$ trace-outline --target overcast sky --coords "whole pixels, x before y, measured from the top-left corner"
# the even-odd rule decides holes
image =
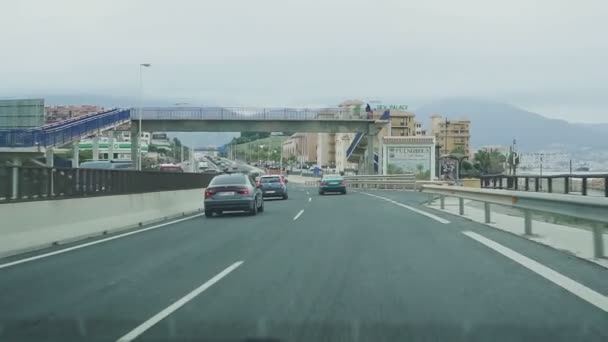
[[[4,0],[0,6],[0,96],[90,94],[137,97],[140,63],[153,63],[144,73],[145,99],[158,101],[241,106],[295,106],[332,105],[344,98],[378,99],[386,103],[403,103],[417,106],[438,98],[464,96],[503,101],[551,116],[579,122],[608,122],[606,106],[608,78],[608,0],[518,0],[502,1],[480,0],[437,1],[427,0],[302,0],[100,0]]]

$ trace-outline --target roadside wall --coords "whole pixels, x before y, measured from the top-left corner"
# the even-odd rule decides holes
[[[204,189],[193,189],[189,190],[168,191],[123,195],[40,201],[0,204],[0,257],[46,247],[58,243],[63,243],[103,234],[109,232],[136,227],[142,224],[150,223],[194,212],[202,209],[204,198]]]

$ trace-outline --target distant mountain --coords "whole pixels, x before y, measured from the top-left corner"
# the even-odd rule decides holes
[[[572,123],[562,120],[548,118],[536,113],[525,110],[508,104],[471,99],[451,99],[434,102],[423,106],[414,111],[418,117],[428,122],[426,127],[430,127],[430,115],[438,114],[453,120],[462,119],[471,119],[471,144],[473,148],[485,145],[510,145],[515,138],[521,151],[537,151],[543,149],[559,149],[569,151],[575,151],[584,147],[599,148],[608,148],[608,140],[606,136],[608,132],[608,124],[589,125]]]

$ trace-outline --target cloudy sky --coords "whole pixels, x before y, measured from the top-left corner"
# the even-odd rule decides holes
[[[481,0],[438,1],[382,0],[101,0],[5,0],[0,5],[0,96],[11,97],[91,94],[137,98],[140,63],[153,63],[144,73],[144,91],[146,100],[170,104],[178,102],[240,106],[297,106],[332,105],[344,98],[376,99],[388,103],[406,103],[415,107],[439,98],[467,96],[506,102],[550,116],[580,122],[608,122],[606,103],[608,96],[608,2],[601,0],[517,0],[503,1]]]

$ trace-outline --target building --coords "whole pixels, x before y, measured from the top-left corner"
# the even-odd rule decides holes
[[[463,150],[466,155],[470,158],[471,157],[470,134],[470,120],[449,120],[438,115],[432,115],[431,119],[432,135],[435,136],[437,145],[440,146],[440,155],[446,155],[457,150]]]
[[[427,133],[426,129],[423,129],[423,127],[422,122],[416,121],[415,122],[415,135],[418,136],[426,136],[427,134]]]
[[[93,105],[62,105],[58,106],[45,106],[46,118],[46,123],[53,123],[84,115],[103,111],[104,107]]]
[[[390,136],[412,136],[416,135],[416,127],[415,114],[404,110],[396,109],[389,109],[390,113],[390,131],[385,135]]]
[[[285,160],[290,159],[292,156],[296,158],[297,162],[301,164],[308,163],[316,163],[317,159],[317,139],[318,141],[317,133],[295,133],[282,143],[282,155]]]
[[[94,160],[108,160],[131,161],[131,142],[125,141],[113,141],[112,144],[107,137],[100,137],[97,143],[98,145],[98,158],[93,157]],[[93,151],[95,142],[93,139],[86,139],[79,142],[79,151]],[[148,145],[144,143],[141,146],[142,153],[148,153]]]

